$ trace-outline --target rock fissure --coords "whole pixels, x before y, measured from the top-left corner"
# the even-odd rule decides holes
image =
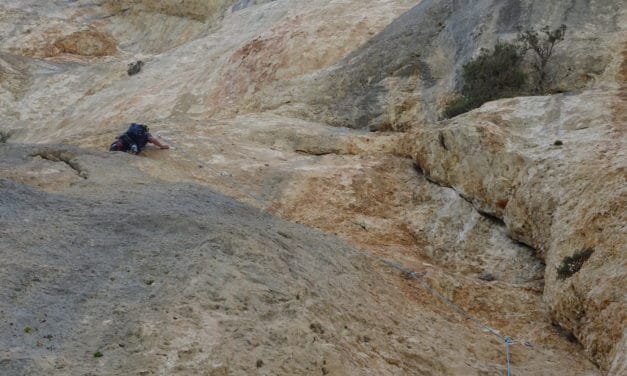
[[[322,156],[332,154],[334,154],[338,155],[338,153],[336,153],[329,151],[319,151],[300,149],[295,149],[294,151],[297,153],[299,153],[316,156]]]
[[[441,188],[446,188],[452,190],[457,195],[472,206],[473,209],[480,215],[502,228],[509,229],[503,218],[477,208],[472,199],[463,193],[454,188],[454,186],[446,184],[438,180],[429,177],[424,171],[418,163],[414,163],[413,165],[416,172],[420,175],[425,177],[426,181]],[[536,253],[537,249],[532,245],[525,242],[521,239],[513,236],[509,230],[507,233],[509,238],[516,243],[520,244]],[[420,159],[419,157],[415,157],[416,159]]]
[[[80,163],[76,158],[77,155],[73,152],[67,150],[57,149],[41,149],[31,154],[31,157],[39,157],[43,159],[55,162],[60,162],[64,163],[69,167],[75,171],[78,176],[84,179],[88,179],[89,173],[82,167]]]

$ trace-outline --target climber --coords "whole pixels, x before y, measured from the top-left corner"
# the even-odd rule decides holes
[[[115,141],[110,145],[109,151],[123,151],[135,154],[140,153],[145,147],[147,143],[151,143],[157,146],[161,149],[169,149],[169,146],[160,142],[150,134],[147,125],[132,123],[125,133],[117,137]]]

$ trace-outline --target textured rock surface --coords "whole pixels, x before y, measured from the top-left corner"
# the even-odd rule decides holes
[[[512,237],[533,247],[546,262],[545,297],[554,320],[561,325],[571,329],[598,363],[608,368],[614,357],[622,351],[625,311],[624,288],[626,281],[624,268],[625,224],[626,174],[624,101],[619,90],[589,90],[579,95],[562,95],[504,100],[490,103],[477,110],[440,125],[431,127],[419,127],[408,139],[414,148],[410,152],[429,178],[451,187],[470,200],[477,209],[503,219]],[[593,255],[574,276],[564,279],[558,277],[557,271],[564,259],[588,248],[594,249]]]
[[[89,30],[79,31],[58,40],[53,45],[58,49],[60,53],[65,53],[89,56],[102,56],[113,55],[116,51],[116,45],[114,40],[101,32]]]
[[[93,5],[62,12],[63,8],[35,3],[32,7],[47,7],[39,13],[58,12],[68,21],[55,20],[67,32],[49,35],[49,20],[43,17],[31,18],[20,9],[12,8],[1,27],[9,36],[2,48],[13,52],[30,44],[22,29],[16,27],[13,19],[19,14],[40,39],[55,41],[61,36],[76,31],[66,24],[76,27],[86,25],[97,26],[118,41],[119,59],[100,59],[92,64],[78,65],[56,60],[35,61],[25,67],[31,75],[22,84],[24,92],[18,100],[6,101],[2,118],[7,127],[16,126],[21,130],[14,135],[14,141],[39,142],[77,136],[76,124],[94,124],[91,128],[78,131],[87,134],[110,132],[129,118],[151,120],[181,114],[205,118],[212,115],[233,114],[244,108],[256,108],[259,100],[256,96],[264,87],[329,66],[365,42],[416,2],[403,1],[369,2],[366,6],[360,1],[341,2],[279,1],[244,8],[231,13],[215,28],[213,23],[201,23],[194,20],[155,13],[113,12]],[[146,63],[140,75],[128,78],[124,69],[130,59],[141,58]],[[40,92],[39,87],[47,87],[46,92]]]
[[[0,280],[2,344],[0,370],[5,375],[154,374],[188,375],[201,372],[210,375],[293,374],[389,375],[419,373],[427,375],[503,373],[503,346],[468,323],[440,313],[447,308],[433,303],[433,297],[417,288],[412,280],[399,281],[398,275],[380,266],[336,238],[297,224],[289,223],[196,185],[156,181],[127,164],[132,156],[92,153],[61,146],[27,148],[0,145],[2,177],[10,165],[13,179],[49,164],[31,155],[60,156],[79,168],[87,178],[38,173],[41,188],[56,191],[48,194],[5,179],[0,179],[0,220],[2,235]],[[552,349],[513,348],[514,370],[522,374],[543,375],[549,361],[558,370],[570,367],[595,375],[594,367],[571,354],[575,349],[558,342]],[[462,347],[460,338],[469,339]]]
[[[313,82],[308,76],[287,86],[292,104],[283,107],[284,112],[310,116],[330,124],[358,128],[381,129],[402,129],[417,120],[436,120],[443,102],[449,99],[463,65],[481,48],[491,48],[498,39],[509,40],[515,38],[518,30],[546,25],[554,27],[564,24],[568,26],[568,39],[557,51],[551,67],[557,76],[556,86],[563,90],[578,89],[604,79],[603,75],[618,46],[624,38],[625,9],[618,2],[610,0],[590,2],[510,0],[506,1],[486,0],[453,1],[425,0],[398,18],[363,46],[329,69],[320,72]],[[266,99],[269,107],[278,106],[277,99],[285,101],[284,97],[275,95]],[[307,106],[298,105],[304,102]]]
[[[625,10],[618,1],[573,2],[507,1],[345,1],[309,0],[182,2],[170,1],[108,2],[6,0],[0,6],[0,140],[1,146],[0,177],[7,178],[3,222],[13,242],[3,252],[22,249],[30,256],[22,274],[65,279],[65,273],[38,242],[57,238],[68,254],[68,269],[88,265],[80,279],[95,275],[82,301],[73,294],[69,282],[54,292],[4,269],[11,315],[20,318],[19,308],[32,313],[39,297],[54,301],[69,294],[79,312],[88,312],[81,328],[44,352],[46,338],[24,337],[20,320],[7,339],[12,346],[0,362],[15,374],[32,368],[41,374],[82,374],[99,365],[109,374],[135,372],[188,373],[201,368],[213,374],[309,374],[325,370],[334,374],[400,374],[502,374],[502,346],[407,281],[370,266],[337,277],[336,270],[351,270],[364,259],[319,254],[314,232],[287,245],[296,263],[311,266],[281,280],[285,264],[261,255],[285,255],[267,244],[288,241],[272,232],[284,225],[242,207],[192,184],[205,185],[287,219],[333,233],[358,246],[422,272],[429,283],[484,322],[530,345],[513,346],[515,374],[598,374],[587,358],[614,376],[626,371],[624,230],[625,21]],[[451,95],[461,65],[481,48],[514,36],[517,27],[554,25],[568,24],[567,40],[559,47],[554,66],[563,95],[497,101],[451,121],[435,123],[441,104]],[[162,259],[149,249],[120,245],[113,260],[83,258],[90,246],[71,234],[85,232],[94,240],[117,236],[115,221],[101,218],[139,206],[125,198],[162,201],[172,216],[151,206],[148,225],[162,228],[164,232],[139,231],[149,245],[151,236],[173,245],[179,231],[191,258],[177,258],[164,246]],[[261,280],[246,271],[193,277],[177,266],[167,277],[168,283],[186,291],[207,283],[206,296],[147,293],[112,264],[116,260],[150,271],[188,262],[231,271],[254,261],[260,265]],[[175,148],[167,152],[149,149],[139,157],[106,155],[56,147],[44,150],[16,147],[14,143],[68,143],[102,151],[130,120],[144,122]],[[262,292],[307,285],[314,280],[319,291],[314,308],[260,320],[276,303]],[[140,302],[121,314],[129,328],[98,323],[109,299],[119,299],[118,287]],[[187,242],[207,232],[198,226],[213,227],[221,249],[240,249],[218,261],[210,260],[211,246]],[[199,193],[229,206],[219,223],[191,207]],[[557,270],[565,258],[590,247],[595,251],[571,278],[557,279]],[[113,51],[78,37],[63,54],[54,44],[88,29],[116,43]],[[142,328],[129,350],[106,348],[100,361],[91,357],[101,344],[124,339]],[[70,235],[51,225],[21,229],[21,219],[49,221],[52,217],[74,229]],[[230,288],[218,291],[233,315],[214,316],[212,295],[223,282]],[[159,311],[170,304],[191,313],[177,326]],[[353,333],[334,323],[335,312],[359,324]],[[138,60],[146,62],[139,75],[127,76],[127,63]],[[47,210],[30,211],[25,197],[31,196]],[[406,133],[369,132],[329,126],[402,131]],[[50,371],[47,361],[57,357],[64,368]],[[207,203],[201,203],[203,213],[224,213]],[[72,321],[70,316],[53,330],[65,331]],[[389,328],[410,333],[406,336],[387,335]],[[230,221],[229,212],[251,219]],[[89,339],[89,324],[101,332]],[[41,271],[42,265],[53,265],[49,275]],[[76,356],[74,342],[85,344]],[[194,342],[214,346],[207,352]],[[95,233],[93,222],[107,231]],[[280,307],[295,308],[279,298]]]

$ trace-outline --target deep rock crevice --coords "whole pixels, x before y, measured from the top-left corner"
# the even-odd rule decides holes
[[[496,225],[507,230],[508,237],[514,242],[524,246],[536,253],[537,249],[533,245],[529,244],[521,239],[513,236],[504,219],[493,213],[488,212],[477,207],[471,198],[458,190],[453,186],[431,177],[418,163],[414,163],[414,168],[417,173],[425,177],[428,182],[442,188],[448,188],[455,192],[458,196],[471,205],[476,212]],[[419,160],[419,157],[415,158]],[[542,260],[544,259],[540,258],[538,259]]]

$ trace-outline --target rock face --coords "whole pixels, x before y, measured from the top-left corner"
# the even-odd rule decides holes
[[[54,45],[61,53],[65,53],[89,56],[102,56],[113,55],[116,51],[116,45],[114,40],[108,36],[100,32],[91,30],[86,30],[73,33],[56,41]]]
[[[481,48],[491,48],[498,39],[507,40],[515,39],[518,29],[537,28],[543,24],[554,28],[564,23],[568,28],[568,38],[555,55],[551,75],[557,74],[556,87],[562,90],[580,89],[590,84],[590,80],[599,80],[623,38],[621,32],[624,28],[625,14],[619,2],[609,0],[592,3],[564,1],[553,2],[512,0],[506,1],[485,0],[457,1],[426,0],[421,2],[389,25],[384,30],[330,69],[320,72],[313,83],[308,76],[288,86],[291,92],[296,92],[291,102],[306,102],[308,111],[298,107],[299,112],[333,125],[372,129],[403,129],[411,122],[436,120],[443,105],[458,82],[461,67]],[[292,104],[283,108],[291,114]],[[270,107],[277,106],[277,102],[271,102]]]
[[[12,180],[0,179],[0,220],[3,241],[0,250],[4,262],[0,271],[2,350],[1,374],[80,375],[98,370],[100,374],[172,374],[247,375],[256,372],[291,375],[298,374],[389,375],[419,372],[426,375],[503,373],[503,346],[473,327],[442,316],[435,307],[423,304],[433,298],[418,291],[412,279],[399,284],[397,276],[333,236],[282,220],[197,185],[158,181],[129,166],[133,156],[88,152],[66,146],[26,147],[0,145],[2,176],[11,168]],[[521,348],[512,351],[518,356],[514,369],[522,374],[543,375],[548,361],[595,375],[593,367],[559,346],[548,355]],[[49,170],[54,166],[69,173],[37,173],[39,190],[14,182],[41,168]],[[482,337],[459,348],[459,337]]]
[[[624,306],[620,292],[625,282],[623,267],[625,236],[625,130],[618,119],[625,117],[620,90],[592,90],[576,96],[563,95],[505,100],[487,104],[480,109],[436,127],[420,127],[408,137],[411,153],[424,172],[433,180],[451,187],[470,200],[478,210],[503,219],[512,237],[533,247],[546,262],[545,297],[554,320],[562,326],[571,329],[588,350],[594,360],[608,369],[614,357],[623,352]],[[591,257],[566,277],[558,275],[558,270],[570,256],[587,249],[594,250]]]
[[[214,20],[219,17],[229,4],[230,0],[190,0],[176,1],[168,0],[150,1],[146,0],[134,1],[122,1],[117,0],[113,1],[105,1],[103,6],[116,12],[126,11],[139,12],[149,12],[160,13],[173,16],[189,18],[200,21]]]
[[[377,254],[420,272],[426,282],[482,322],[519,341],[512,348],[514,374],[622,374],[626,373],[625,298],[625,147],[626,11],[619,1],[441,1],[419,0],[357,1],[298,0],[256,1],[119,1],[87,2],[7,0],[0,7],[0,152],[2,257],[12,261],[0,270],[2,328],[0,370],[10,374],[85,374],[96,368],[107,374],[188,374],[202,371],[211,374],[503,374],[502,346],[398,273],[374,266],[363,254]],[[439,111],[459,84],[459,69],[482,48],[491,48],[497,39],[512,39],[519,28],[557,27],[564,22],[569,29],[550,66],[559,95],[515,98],[493,102],[452,120],[438,121]],[[153,133],[174,147],[167,152],[148,148],[140,157],[101,153],[130,121],[148,123]],[[362,249],[362,254],[331,236],[282,221],[210,191],[207,187],[279,216],[333,234]],[[144,61],[140,74],[128,76],[128,62]],[[50,305],[55,320],[36,315]],[[61,141],[91,150],[58,145]],[[45,147],[18,145],[51,143]]]

